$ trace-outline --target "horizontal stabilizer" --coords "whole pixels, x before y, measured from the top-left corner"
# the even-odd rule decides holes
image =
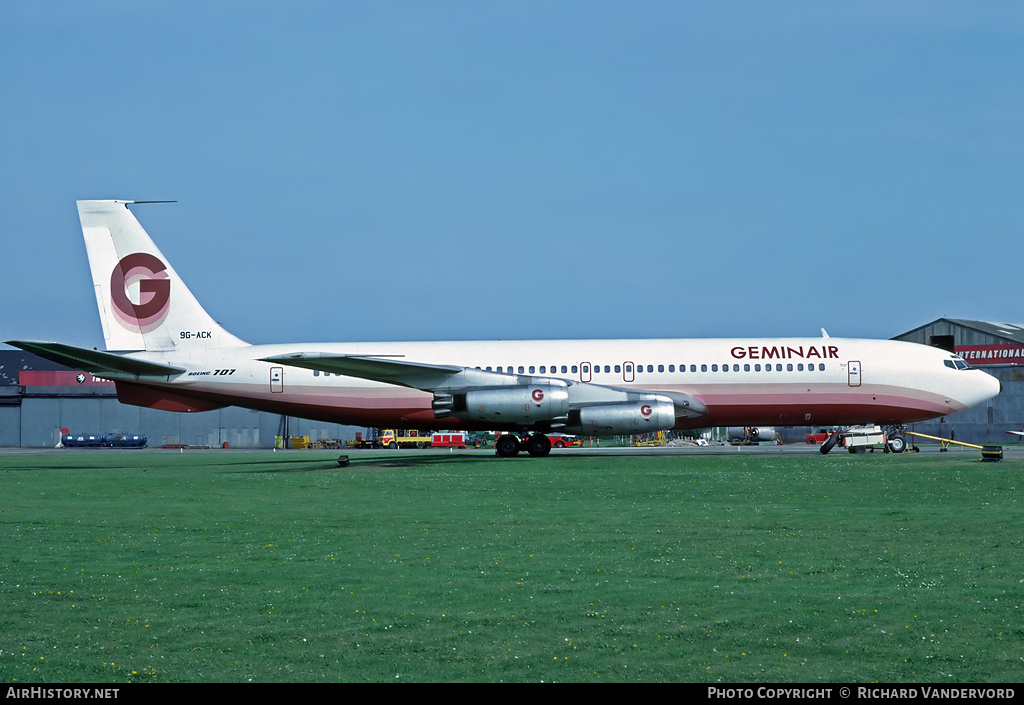
[[[164,376],[180,374],[186,370],[179,367],[135,359],[112,353],[81,348],[53,342],[7,341],[9,345],[28,351],[53,362],[101,376],[105,373],[126,374],[141,376]]]

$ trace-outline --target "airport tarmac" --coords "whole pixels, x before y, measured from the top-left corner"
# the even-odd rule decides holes
[[[135,449],[109,448],[26,448],[10,447],[0,449],[2,455],[62,453],[73,454],[201,453],[206,454],[253,454],[280,453],[301,457],[336,457],[339,453],[354,458],[449,454],[455,456],[490,457],[495,455],[493,448],[465,449],[357,449],[323,450],[301,449],[280,450],[270,449],[177,448],[169,449],[154,447]],[[820,455],[820,446],[800,443],[778,445],[719,445],[675,447],[667,446],[624,447],[620,446],[553,449],[548,457],[606,457],[620,455],[625,457],[702,456],[713,456],[743,454],[766,455]],[[943,452],[939,445],[930,443],[917,446],[920,453],[942,453],[951,456],[981,459],[981,450],[964,447],[952,447]],[[1024,458],[1024,444],[1002,445],[1004,458]],[[844,448],[834,448],[828,456],[851,455]],[[864,451],[868,454],[885,453],[882,449]],[[531,459],[529,454],[523,453],[516,457],[526,460]],[[911,454],[915,452],[912,448],[906,452]]]

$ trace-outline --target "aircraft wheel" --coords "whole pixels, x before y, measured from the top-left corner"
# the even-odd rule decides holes
[[[827,454],[838,442],[841,435],[837,432],[831,435],[822,445],[820,449],[819,448],[821,454]]]
[[[519,439],[515,436],[511,434],[505,434],[497,438],[494,446],[497,455],[501,457],[515,457],[521,450]]]
[[[887,450],[892,453],[903,453],[907,448],[906,439],[901,435],[894,435],[887,440]]]
[[[540,434],[535,434],[527,440],[527,450],[532,457],[542,457],[548,455],[551,449],[551,444],[550,440],[546,435]]]

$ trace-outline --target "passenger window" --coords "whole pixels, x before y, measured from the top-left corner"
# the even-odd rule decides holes
[[[819,371],[823,371],[825,370],[825,366],[824,363],[819,363]]]
[[[804,367],[805,366],[801,363],[798,363],[797,368],[798,371],[803,371]]]
[[[745,372],[749,372],[750,370],[750,365],[747,363],[745,363],[744,366],[744,370]]]
[[[530,374],[534,374],[535,370],[535,368],[534,366],[530,366],[529,368],[529,372]]]
[[[782,372],[782,365],[783,364],[780,363],[776,364],[776,371]]]
[[[670,364],[668,370],[669,368],[669,372],[671,373],[675,372],[675,366],[672,364]]]
[[[610,367],[609,365],[605,365],[604,368],[604,372],[606,373],[610,373]],[[617,369],[616,371],[618,371]]]
[[[712,372],[717,372],[718,370],[718,365],[716,364],[712,364],[711,369]]]
[[[546,372],[546,366],[540,366],[539,370],[540,374],[545,374]]]
[[[647,365],[647,372],[649,372],[649,373],[654,371],[653,369],[653,365]]]
[[[754,369],[755,372],[760,372],[761,370],[761,366],[758,362],[758,364],[755,364]]]
[[[519,374],[523,374],[524,372],[524,368],[523,366],[519,366],[518,368],[518,372]]]
[[[787,371],[793,371],[793,364],[791,363],[787,363]]]
[[[567,373],[567,366],[563,365],[561,367],[561,373]]]
[[[574,366],[571,366],[571,371],[573,374],[577,373],[578,370],[576,365],[572,365]]]
[[[739,370],[739,365],[738,363],[733,365],[733,370],[734,372],[738,372]]]
[[[658,371],[659,373],[663,373],[664,371],[664,366],[663,364],[659,364],[658,367]]]
[[[690,367],[690,371],[692,372],[696,372],[696,366],[695,364],[691,364]]]
[[[614,366],[614,370],[617,374],[618,373],[621,371],[620,365],[616,365]]]
[[[702,372],[706,372],[707,370],[707,366],[706,364],[702,364],[701,366],[701,370]]]

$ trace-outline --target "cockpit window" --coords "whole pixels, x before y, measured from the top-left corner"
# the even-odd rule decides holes
[[[960,357],[954,356],[950,359],[944,360],[944,365],[951,369],[963,370],[968,369],[972,369],[970,365]]]

